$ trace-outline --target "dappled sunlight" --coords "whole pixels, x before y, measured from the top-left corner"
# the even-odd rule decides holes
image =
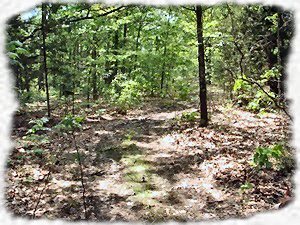
[[[144,116],[147,118],[153,120],[160,120],[164,121],[166,120],[173,119],[181,115],[185,112],[193,112],[198,110],[195,108],[191,108],[189,109],[181,110],[170,112],[151,113],[147,115]]]
[[[210,125],[206,128],[200,128],[193,122],[180,122],[181,117],[177,110],[169,111],[165,114],[159,113],[156,118],[154,111],[151,118],[133,113],[128,116],[100,120],[84,132],[76,133],[79,145],[78,150],[85,166],[83,172],[86,177],[86,196],[91,218],[113,218],[122,217],[136,219],[136,213],[142,214],[146,218],[150,218],[154,215],[159,217],[204,219],[215,218],[236,213],[240,211],[244,214],[250,214],[268,206],[267,200],[261,203],[255,202],[256,195],[245,200],[240,189],[245,183],[243,170],[250,168],[249,162],[255,147],[263,143],[268,136],[266,130],[272,131],[272,137],[280,139],[282,134],[278,130],[278,117],[271,116],[255,117],[252,113],[244,114],[239,112],[230,116],[228,109],[222,109],[213,117]],[[72,140],[61,154],[62,161],[57,166],[56,171],[69,171],[53,175],[49,189],[48,199],[54,191],[69,193],[72,198],[59,195],[52,199],[55,204],[62,204],[61,208],[52,205],[51,201],[43,203],[53,208],[52,213],[58,215],[62,209],[64,213],[70,214],[77,209],[83,210],[82,201],[78,193],[82,192],[79,173],[77,151],[72,148]],[[32,181],[29,178],[27,182],[37,182],[47,175],[47,170],[37,169],[28,165],[22,169],[31,171]],[[16,154],[24,154],[27,152],[19,148]],[[37,211],[37,215],[42,215],[45,211]],[[96,216],[101,211],[104,217]],[[259,175],[261,180],[266,179],[263,175]],[[177,115],[172,120],[170,115]]]
[[[172,146],[175,142],[175,140],[172,136],[168,135],[164,137],[160,140],[160,143],[163,148],[164,147],[168,147]]]
[[[121,184],[119,183],[117,178],[117,182],[116,183],[116,178],[112,177],[108,178],[104,179],[106,180],[99,180],[97,183],[96,190],[97,190],[103,193],[112,194],[116,194],[120,196],[129,196],[133,195],[133,191],[129,188],[128,188],[126,184]]]
[[[16,81],[13,88],[20,104],[15,113],[11,138],[15,141],[15,145],[6,161],[6,175],[5,205],[14,215],[34,219],[61,219],[69,221],[108,222],[143,222],[156,223],[172,221],[179,222],[244,218],[260,212],[283,207],[291,201],[294,196],[292,178],[296,165],[294,150],[290,143],[292,118],[288,110],[291,101],[286,98],[287,90],[283,83],[287,75],[285,70],[294,32],[294,13],[276,6],[223,4],[208,7],[199,5],[158,7],[121,4],[117,6],[94,3],[55,4],[45,2],[22,14],[14,16],[6,21],[6,56]]]
[[[68,188],[74,185],[79,187],[80,186],[80,182],[69,181],[67,180],[58,180],[55,178],[53,178],[51,182],[61,188]]]

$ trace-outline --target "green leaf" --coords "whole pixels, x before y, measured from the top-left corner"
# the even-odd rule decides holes
[[[15,59],[13,60],[19,59],[19,55],[17,53],[9,52],[7,54],[10,59]]]

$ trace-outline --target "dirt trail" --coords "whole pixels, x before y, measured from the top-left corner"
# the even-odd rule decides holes
[[[180,118],[183,112],[196,110],[195,106],[178,103],[167,104],[151,101],[143,109],[132,111],[124,116],[111,113],[100,115],[90,115],[83,126],[83,130],[75,133],[76,141],[83,161],[87,215],[89,220],[118,220],[135,221],[144,220],[157,222],[171,220],[186,221],[248,216],[254,213],[270,209],[278,202],[284,191],[283,181],[290,181],[290,175],[277,171],[260,172],[254,175],[248,162],[251,158],[256,147],[288,140],[287,119],[271,113],[260,117],[254,114],[237,109],[230,109],[219,106],[218,111],[214,112],[210,125],[206,128],[201,128],[195,123],[179,123],[175,118]],[[36,213],[36,217],[63,218],[71,220],[84,219],[84,214],[80,173],[71,136],[57,137],[50,145],[45,145],[47,152],[43,159],[26,161],[12,167],[8,172],[9,187],[7,192],[8,198],[8,205],[16,214],[31,215],[34,209],[34,201],[38,196],[29,192],[36,188],[35,194],[43,188],[43,180],[38,178],[26,183],[27,178],[36,174],[44,175],[47,170],[44,160],[50,160],[54,152],[59,153],[60,161],[56,166]],[[255,183],[255,189],[242,194],[239,188],[246,182]]]

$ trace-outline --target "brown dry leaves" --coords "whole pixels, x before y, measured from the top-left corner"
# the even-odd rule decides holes
[[[76,133],[76,139],[83,163],[87,210],[88,219],[97,221],[108,220],[116,220],[135,221],[139,220],[158,221],[174,220],[185,221],[249,216],[255,213],[270,209],[279,201],[285,190],[283,181],[290,181],[292,173],[273,170],[256,171],[249,165],[256,147],[266,146],[280,142],[288,142],[290,137],[287,119],[280,115],[270,113],[260,116],[234,108],[225,108],[221,106],[212,114],[210,125],[205,128],[200,128],[197,123],[183,123],[174,125],[174,118],[185,111],[195,111],[193,107],[177,104],[170,108],[163,107],[160,102],[152,101],[144,108],[130,112],[125,116],[109,113],[99,116],[90,113],[82,131]],[[10,164],[7,170],[7,205],[16,215],[32,216],[38,200],[39,202],[35,217],[62,218],[70,220],[84,219],[82,190],[76,153],[71,138],[67,135],[56,135],[48,133],[50,141],[42,144],[27,142],[22,139],[22,135],[12,137],[18,142],[10,157]],[[247,182],[254,184],[254,188],[241,193],[240,187]],[[34,147],[43,149],[42,154],[33,154]],[[15,132],[19,131],[23,127],[16,127]]]

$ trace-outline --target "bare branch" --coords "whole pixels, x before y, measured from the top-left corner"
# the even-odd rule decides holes
[[[272,100],[277,108],[282,110],[291,120],[292,122],[293,120],[293,118],[292,117],[284,107],[278,104],[277,99],[269,94],[267,91],[265,91],[261,84],[260,84],[256,81],[252,79],[247,79],[243,77],[241,78],[244,82],[245,81],[249,83],[257,85],[260,89],[261,90]]]
[[[193,8],[195,7],[191,8],[184,6],[180,6],[183,8],[187,10],[195,12],[195,8]]]
[[[284,112],[291,120],[291,121],[293,120],[292,117],[284,107],[278,104],[278,102],[276,98],[272,96],[266,91],[264,89],[260,83],[250,78],[246,79],[248,78],[242,77],[240,77],[238,78],[248,83],[253,84],[254,84],[259,87],[259,89],[263,91],[274,103],[276,107]],[[237,79],[238,77],[234,75],[234,73],[228,68],[223,68],[230,73],[233,78]]]
[[[110,14],[120,10],[124,8],[126,6],[121,6],[119,7],[114,9],[98,15],[94,16],[90,16],[88,15],[84,17],[72,19],[68,21],[65,21],[64,24],[68,24],[81,21],[84,20],[95,19],[101,17],[106,16]]]

